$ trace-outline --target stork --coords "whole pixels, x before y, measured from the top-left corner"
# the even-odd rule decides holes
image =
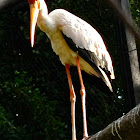
[[[81,69],[87,73],[95,76],[102,79],[112,92],[113,90],[109,79],[115,79],[113,67],[111,58],[107,50],[102,38],[96,30],[90,25],[86,22],[80,18],[63,9],[57,9],[48,14],[47,6],[44,0],[28,0],[30,7],[30,35],[31,47],[35,46],[34,45],[34,41],[35,29],[36,23],[41,30],[46,33],[51,42],[52,47],[54,52],[59,56],[60,60],[65,67],[67,75],[70,91],[71,112],[72,130],[72,140],[76,140],[75,114],[75,107],[76,97],[71,77],[70,72],[69,66],[77,66],[78,72],[81,88],[80,92],[81,96],[83,117],[83,136],[85,139],[88,137],[86,117],[86,107],[85,102],[86,93],[85,88],[82,77]],[[106,72],[110,73],[108,78]]]

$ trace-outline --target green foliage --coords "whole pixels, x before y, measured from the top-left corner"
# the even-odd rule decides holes
[[[131,11],[132,15],[136,22],[139,27],[140,27],[140,1],[138,0],[130,0],[131,7]]]
[[[15,69],[13,77],[11,80],[5,81],[1,84],[1,88],[4,94],[5,94],[3,98],[2,97],[3,102],[2,100],[3,107],[4,105],[6,109],[4,109],[1,105],[0,108],[1,112],[0,117],[1,126],[0,127],[0,134],[3,139],[19,139],[17,138],[24,139],[33,139],[31,138],[37,139],[41,137],[46,137],[46,139],[51,139],[52,136],[55,139],[65,139],[66,135],[65,130],[65,124],[56,114],[56,107],[58,103],[54,100],[52,101],[47,98],[45,94],[40,93],[40,89],[39,88],[35,88],[32,82],[32,77],[28,77],[28,73],[26,71],[20,72],[16,70]],[[5,101],[7,101],[7,105],[5,105]],[[11,113],[12,114],[8,114],[7,111]],[[11,116],[9,119],[9,115]]]
[[[13,140],[18,138],[22,138],[21,137],[24,133],[23,129],[20,127],[15,127],[14,123],[13,122],[10,118],[11,114],[6,112],[6,111],[3,106],[0,106],[0,135],[1,139],[12,139],[10,140],[14,139]]]

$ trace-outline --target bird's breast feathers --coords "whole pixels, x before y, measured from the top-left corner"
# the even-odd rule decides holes
[[[80,58],[79,59],[79,62],[82,70],[83,70],[89,74],[96,75],[94,76],[100,77],[97,72],[93,69],[91,65],[84,60],[78,53],[78,52],[73,51],[68,45],[66,41],[64,39],[61,33],[61,35],[56,35],[55,33],[54,37],[55,38],[50,40],[52,40],[51,43],[53,49],[55,53],[59,56],[60,60],[61,61],[63,65],[68,64],[72,66],[76,66],[77,65],[76,62],[76,57]]]
[[[57,9],[50,13],[49,16],[55,23],[55,25],[59,31],[60,32],[61,32],[67,37],[71,39],[75,44],[76,50],[77,48],[82,49],[91,52],[90,55],[91,58],[93,53],[94,55],[93,59],[94,59],[99,62],[98,63],[97,66],[101,66],[103,68],[107,69],[113,75],[111,75],[113,80],[114,78],[114,73],[111,58],[107,50],[102,38],[96,30],[89,24],[83,20],[76,16],[62,9]],[[60,42],[63,39],[59,39]],[[70,44],[69,47],[71,47]]]

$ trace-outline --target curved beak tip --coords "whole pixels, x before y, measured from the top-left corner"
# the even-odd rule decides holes
[[[40,9],[36,8],[37,7],[33,4],[31,4],[30,7],[30,37],[31,47],[35,46],[34,45],[34,38],[35,32],[35,28],[37,21],[39,10]]]
[[[31,43],[31,44],[32,49],[34,45]]]

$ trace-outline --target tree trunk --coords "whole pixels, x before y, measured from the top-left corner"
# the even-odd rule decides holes
[[[136,49],[135,39],[133,35],[130,31],[128,27],[126,26],[125,25],[125,29],[127,44],[128,48],[129,56],[130,65],[132,78],[133,84],[133,88],[135,99],[136,104],[139,104],[140,102],[140,78],[139,65],[137,53],[137,47]],[[131,21],[132,22],[130,7],[129,0],[121,0],[122,9],[126,12],[129,17],[129,18]]]

